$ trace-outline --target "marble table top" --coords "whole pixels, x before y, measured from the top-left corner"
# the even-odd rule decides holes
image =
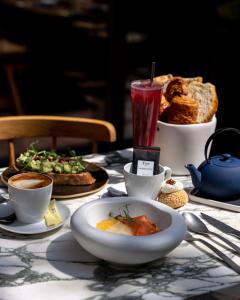
[[[166,257],[148,264],[128,267],[119,266],[100,260],[83,250],[73,237],[68,220],[61,229],[45,234],[33,236],[14,235],[2,230],[0,234],[0,300],[26,300],[31,299],[38,300],[55,298],[59,300],[66,299],[76,300],[85,299],[92,300],[115,299],[142,299],[146,300],[165,299],[223,299],[230,300],[239,299],[240,291],[240,276],[228,267],[212,252],[199,243],[191,244],[184,241]],[[105,155],[90,155],[85,158],[92,162],[97,163],[105,168],[110,176],[109,184],[99,192],[86,197],[72,199],[61,201],[70,208],[72,214],[81,205],[86,202],[108,196],[107,188],[111,186],[124,191],[125,187],[122,174],[123,164],[131,160],[132,150],[126,150],[112,153]],[[177,210],[194,212],[198,215],[203,212],[221,219],[229,225],[239,228],[240,220],[240,213],[189,202],[188,204]],[[240,258],[220,241],[213,237],[211,241],[217,247],[240,265]],[[179,177],[187,190],[192,186],[190,177]],[[227,237],[240,246],[240,239],[229,236]],[[208,225],[211,230],[217,230]]]

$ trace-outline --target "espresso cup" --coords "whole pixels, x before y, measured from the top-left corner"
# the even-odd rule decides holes
[[[149,198],[155,200],[157,197],[159,193],[163,181],[169,179],[171,176],[172,172],[170,168],[165,166],[159,165],[159,173],[155,175],[148,176],[140,175],[135,174],[131,172],[132,168],[132,163],[127,163],[124,167],[123,171],[125,182],[127,192],[128,196],[136,196]]]
[[[53,180],[49,176],[42,174],[31,172],[23,173],[12,176],[8,181],[8,189],[10,200],[12,201],[16,216],[18,220],[24,223],[34,223],[42,221],[44,215],[47,209],[51,199],[53,184]]]

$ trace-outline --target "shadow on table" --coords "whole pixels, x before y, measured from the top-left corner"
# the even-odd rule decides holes
[[[122,273],[123,274],[130,273],[133,277],[146,272],[146,264],[140,265],[127,266],[109,263],[98,258],[92,255],[83,249],[74,238],[71,232],[68,232],[58,237],[51,242],[48,247],[46,251],[46,257],[49,262],[53,267],[67,275],[78,278],[94,278],[101,281],[107,278],[111,281],[111,274],[117,276]],[[165,258],[164,258],[157,261],[157,266],[153,263],[148,263],[148,271],[151,266],[154,270],[158,266],[165,263]]]
[[[240,290],[240,284],[236,284],[238,285],[233,285],[229,287],[225,288],[215,291],[200,295],[193,296],[188,298],[184,298],[187,300],[214,300],[212,299],[219,300],[239,300]]]
[[[3,239],[19,240],[23,240],[42,239],[52,235],[60,230],[62,226],[61,226],[57,228],[47,232],[35,234],[27,234],[17,233],[6,230],[2,228],[0,228],[0,238]]]
[[[95,264],[99,259],[90,254],[83,249],[74,238],[71,232],[69,232],[62,235],[51,241],[46,251],[46,257],[50,264],[55,268],[65,274],[78,278],[84,278],[89,277],[89,271],[94,267],[90,266]]]

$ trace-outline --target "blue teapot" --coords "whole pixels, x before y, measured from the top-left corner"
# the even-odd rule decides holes
[[[206,160],[200,164],[200,165],[197,169],[193,164],[189,164],[185,166],[189,171],[191,176],[194,187],[198,190],[200,195],[203,197],[220,201],[229,201],[240,198],[240,158],[226,153],[221,155],[215,156],[208,158],[208,148],[210,144],[216,136],[222,133],[227,131],[231,131],[236,133],[240,135],[240,130],[233,128],[223,128],[214,132],[208,139],[205,146],[205,156]]]

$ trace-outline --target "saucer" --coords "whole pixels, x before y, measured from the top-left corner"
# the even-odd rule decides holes
[[[226,202],[223,202],[215,200],[202,197],[194,187],[189,193],[189,198],[191,201],[215,207],[220,208],[227,210],[238,212],[240,212],[240,199],[235,200]]]
[[[33,234],[38,234],[48,232],[53,230],[63,225],[70,215],[70,211],[68,207],[62,203],[56,202],[56,205],[61,216],[62,222],[56,225],[50,226],[46,226],[46,224],[44,220],[40,222],[34,223],[29,224],[23,223],[17,220],[10,224],[0,224],[0,228],[13,233],[30,235]],[[8,212],[12,211],[10,206],[8,207],[9,211]],[[4,207],[5,211],[7,209],[7,205],[5,204],[6,207]],[[1,203],[0,207],[3,205]]]

